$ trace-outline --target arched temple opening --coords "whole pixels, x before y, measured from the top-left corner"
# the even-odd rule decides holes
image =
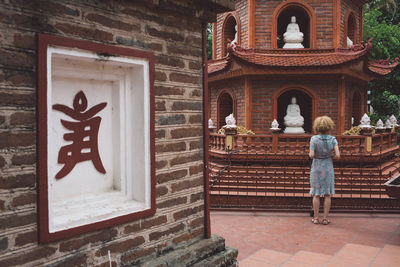
[[[296,22],[299,26],[300,30],[304,35],[304,39],[303,44],[304,48],[310,48],[310,18],[306,10],[299,6],[295,5],[290,5],[283,10],[279,15],[277,21],[277,47],[282,49],[285,43],[284,40],[283,35],[286,31],[288,25],[291,21],[291,17],[294,16],[296,17]]]
[[[235,40],[235,37],[238,30],[237,24],[238,26],[238,24],[234,16],[232,15],[231,15],[227,17],[223,26],[222,51],[223,53],[221,54],[226,55],[226,50],[228,43],[229,43]],[[239,41],[237,40],[236,40],[237,42]]]
[[[218,125],[218,129],[222,128],[225,124],[225,118],[231,114],[234,113],[234,102],[232,97],[229,93],[225,92],[221,94],[218,100],[218,117],[217,121]]]
[[[352,12],[348,15],[347,24],[347,30],[346,28],[347,33],[347,37],[346,36],[345,35],[346,40],[345,44],[347,44],[347,38],[348,37],[353,43],[357,43],[358,41],[356,37],[356,20],[354,15]]]
[[[303,128],[307,134],[312,132],[312,120],[313,116],[312,111],[312,105],[313,107],[312,98],[308,94],[300,90],[293,89],[286,91],[279,96],[277,100],[277,118],[278,122],[281,127],[285,128],[284,119],[288,105],[291,103],[292,96],[296,98],[296,101],[300,108],[301,114],[304,119],[304,124]]]

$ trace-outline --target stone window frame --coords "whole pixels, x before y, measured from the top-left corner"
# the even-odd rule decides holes
[[[38,34],[38,41],[37,92],[37,123],[38,127],[37,132],[37,170],[38,218],[38,223],[39,243],[44,243],[67,238],[120,224],[129,222],[154,215],[156,211],[155,148],[155,107],[154,84],[154,72],[155,68],[154,53],[135,49],[119,47],[86,41],[63,37],[43,34]],[[150,207],[144,210],[116,217],[109,219],[55,232],[49,232],[49,225],[48,185],[47,140],[47,72],[48,57],[47,52],[50,46],[54,46],[72,49],[80,49],[104,55],[120,56],[124,56],[144,59],[148,61],[149,69],[149,104],[150,162]]]
[[[309,45],[309,49],[316,49],[317,40],[316,39],[316,15],[314,10],[311,5],[301,0],[289,0],[283,2],[276,7],[273,13],[272,18],[271,44],[271,49],[279,49],[277,40],[278,30],[278,18],[282,11],[291,6],[295,6],[301,8],[308,14],[309,18]]]

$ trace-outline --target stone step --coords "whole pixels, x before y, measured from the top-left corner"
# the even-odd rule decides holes
[[[213,234],[210,239],[200,239],[194,242],[182,244],[174,249],[169,251],[163,255],[159,255],[155,260],[154,258],[133,266],[152,267],[167,267],[172,266],[176,267],[197,266],[218,266],[225,267],[235,266],[237,254],[238,254],[236,249],[228,248],[225,247],[225,240],[221,237]],[[202,261],[205,264],[220,263],[220,265],[201,265]]]
[[[238,250],[234,248],[226,247],[226,249],[213,256],[203,260],[191,266],[194,267],[239,267],[237,259],[236,261],[238,254]]]

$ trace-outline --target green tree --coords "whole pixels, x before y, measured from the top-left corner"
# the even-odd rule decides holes
[[[399,7],[396,0],[376,0],[365,6],[364,13],[364,42],[373,37],[373,48],[371,54],[371,59],[384,59],[388,58],[392,60],[400,56],[400,22]],[[400,72],[398,67],[393,72],[382,79],[369,83],[369,90],[371,90],[371,103],[376,113],[371,120],[386,119],[387,115],[395,114],[398,118],[400,114],[399,100],[400,102]]]
[[[212,44],[213,32],[212,25],[213,24],[209,23],[207,25],[206,35],[207,33],[207,41],[206,46],[207,58],[210,59],[212,58]]]

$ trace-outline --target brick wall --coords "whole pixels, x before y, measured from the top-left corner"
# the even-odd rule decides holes
[[[191,15],[197,12],[195,5],[190,5],[189,1],[173,1],[171,9],[184,5],[189,18],[174,12],[139,4],[135,1],[91,1],[87,0],[43,1],[17,1],[3,1],[0,5],[0,203],[0,266],[21,265],[82,266],[109,266],[107,253],[110,249],[113,266],[133,263],[146,256],[162,253],[178,243],[203,236],[204,227],[202,124],[202,41],[200,19]],[[38,245],[37,233],[36,192],[36,92],[36,36],[38,32],[151,51],[155,52],[156,147],[157,213],[152,217],[44,245]]]
[[[333,119],[336,125],[337,123],[337,113],[338,109],[337,100],[337,81],[333,79],[328,81],[319,79],[311,80],[301,80],[291,79],[289,82],[276,80],[255,80],[252,82],[253,86],[252,105],[252,129],[257,134],[268,134],[270,126],[273,120],[273,94],[278,90],[287,86],[291,87],[294,85],[304,86],[314,91],[318,98],[317,116],[327,115]],[[335,128],[331,133],[336,133]]]
[[[234,80],[223,81],[225,82],[214,83],[209,85],[209,91],[210,99],[209,103],[210,107],[210,117],[217,126],[217,108],[218,106],[217,101],[218,97],[223,90],[229,91],[234,98],[234,103],[236,111],[235,118],[238,126],[245,126],[245,98],[244,79],[232,79]]]

